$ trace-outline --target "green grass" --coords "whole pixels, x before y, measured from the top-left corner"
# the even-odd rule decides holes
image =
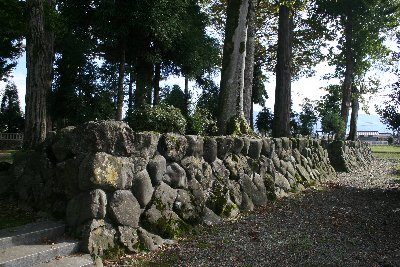
[[[16,150],[0,150],[0,162],[5,162],[12,163],[13,161],[13,155],[18,151]]]
[[[14,227],[19,226],[35,221],[35,216],[34,212],[30,211],[26,211],[18,207],[17,203],[7,200],[0,200],[0,229],[2,229]]]
[[[372,149],[373,154],[376,158],[392,160],[400,160],[400,147],[398,146],[371,146],[371,151]]]

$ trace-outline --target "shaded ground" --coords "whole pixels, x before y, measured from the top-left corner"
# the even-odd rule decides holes
[[[198,235],[191,236],[170,247],[160,251],[131,259],[126,259],[124,263],[139,266],[400,266],[400,185],[394,173],[397,163],[384,160],[377,160],[367,169],[361,169],[351,174],[340,174],[337,179],[326,183],[319,187],[309,189],[301,194],[280,200],[236,221],[201,230]]]
[[[0,229],[14,227],[26,224],[35,221],[36,217],[35,213],[28,209],[23,209],[18,206],[17,202],[13,200],[8,198],[2,199],[0,197]]]

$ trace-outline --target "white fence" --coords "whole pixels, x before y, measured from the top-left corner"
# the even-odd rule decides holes
[[[5,141],[22,141],[23,139],[23,134],[17,133],[0,133],[0,140]]]
[[[372,146],[384,145],[388,145],[388,141],[364,141],[370,144]]]

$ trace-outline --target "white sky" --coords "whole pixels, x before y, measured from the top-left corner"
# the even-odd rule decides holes
[[[308,78],[302,78],[292,83],[292,98],[294,111],[300,111],[300,105],[306,97],[312,100],[317,100],[326,93],[322,88],[330,84],[339,82],[334,80],[328,81],[320,79],[325,74],[331,73],[334,71],[334,67],[327,66],[327,63],[320,63],[316,68],[316,72],[315,76]],[[18,64],[12,75],[13,77],[11,80],[15,82],[17,86],[19,94],[19,97],[22,109],[24,109],[25,105],[26,77],[26,67],[25,54],[18,60]],[[369,102],[369,110],[371,114],[376,114],[375,109],[376,104],[380,105],[383,101],[388,91],[388,87],[396,78],[393,74],[379,72],[374,75],[379,77],[382,85],[382,90],[372,97],[372,101]],[[274,103],[275,81],[274,77],[270,77],[269,83],[265,83],[269,97],[266,103],[266,107],[273,109]],[[162,85],[170,85],[177,84],[184,88],[184,78],[173,76],[167,80],[162,82]],[[3,92],[5,86],[5,82],[0,82],[0,92]],[[260,111],[263,107],[256,105],[255,107],[255,111]],[[219,84],[219,75],[216,78],[216,84]],[[195,83],[191,82],[188,86],[193,87]],[[192,92],[196,94],[196,92],[192,88]],[[364,112],[360,110],[360,114]],[[375,74],[372,71],[371,75]]]

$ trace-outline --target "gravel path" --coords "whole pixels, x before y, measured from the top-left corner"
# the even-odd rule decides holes
[[[342,173],[335,179],[316,188],[311,188],[302,193],[278,201],[239,219],[238,221],[227,223],[203,230],[197,235],[189,239],[183,240],[161,252],[148,254],[146,262],[140,265],[153,266],[400,266],[400,184],[395,182],[394,169],[396,164],[388,161],[377,160],[367,169],[362,169],[350,174]]]

